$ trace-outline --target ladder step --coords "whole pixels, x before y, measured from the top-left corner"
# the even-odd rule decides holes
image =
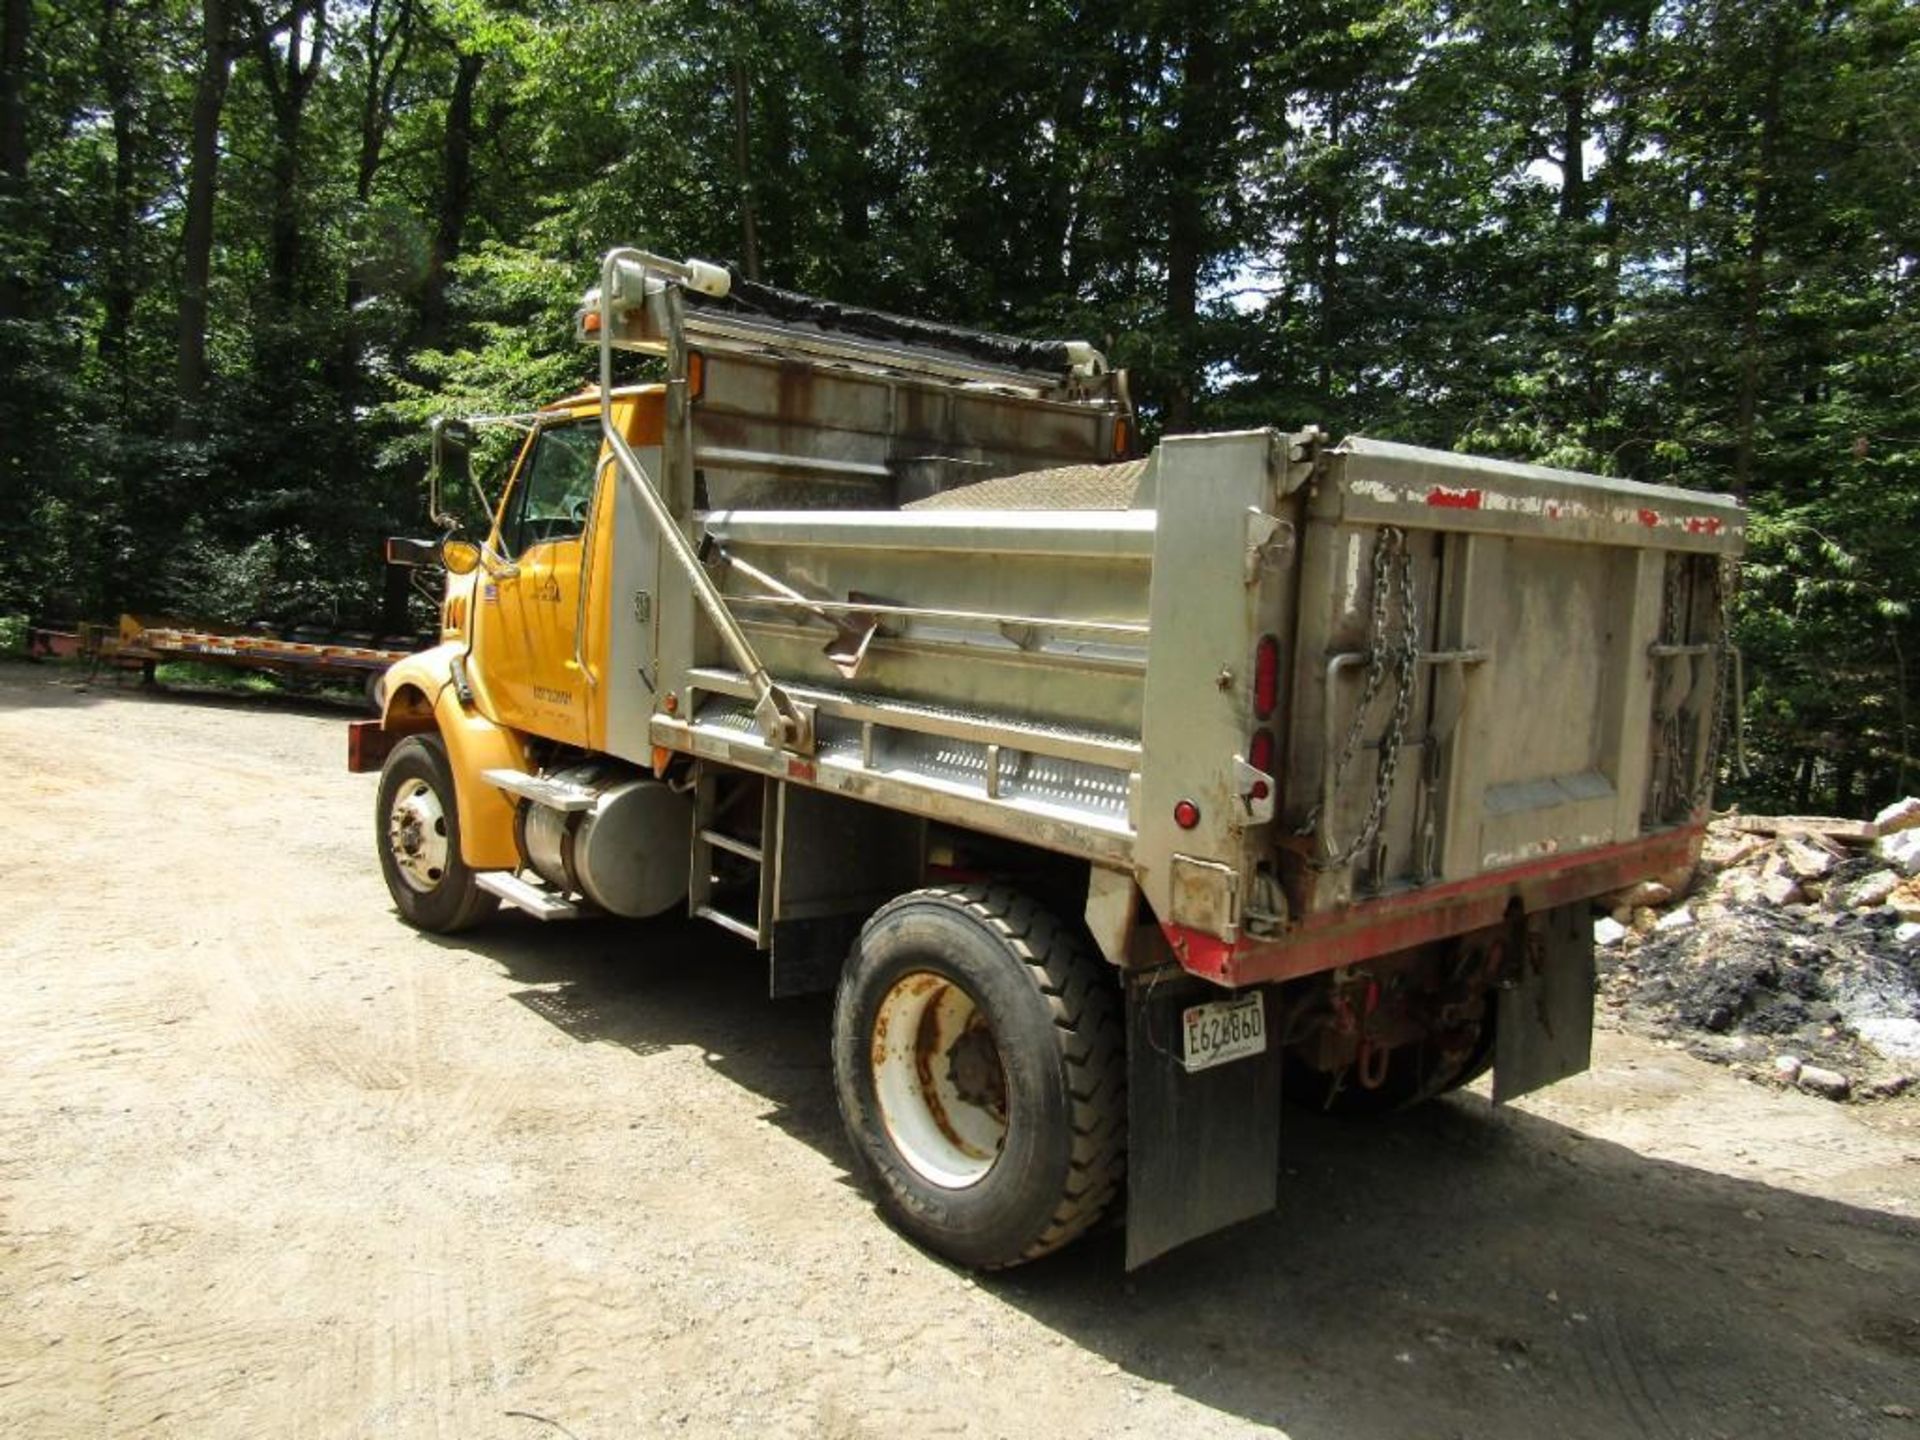
[[[756,864],[763,863],[763,852],[761,848],[748,842],[712,829],[702,829],[699,833],[701,839],[710,845],[744,858]]]
[[[561,812],[577,812],[592,809],[599,798],[598,792],[584,787],[570,785],[516,770],[502,768],[481,771],[481,779],[506,793]]]
[[[579,906],[548,889],[531,883],[508,871],[493,871],[479,873],[475,878],[478,887],[498,897],[507,904],[543,920],[574,919],[582,913]]]
[[[761,943],[758,927],[754,924],[725,913],[711,906],[703,905],[696,908],[695,914],[712,922],[757,946]]]

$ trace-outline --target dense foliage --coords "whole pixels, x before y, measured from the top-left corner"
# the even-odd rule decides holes
[[[1914,785],[1920,482],[1920,10],[1901,0],[761,0],[743,6],[651,0],[0,0],[0,612],[107,616],[120,607],[368,623],[379,603],[378,536],[420,520],[421,420],[436,409],[524,405],[588,377],[566,322],[598,251],[618,240],[733,260],[776,284],[1015,331],[1085,333],[1131,368],[1152,427],[1305,422],[1743,494],[1756,513],[1742,617],[1754,799],[1847,809]]]

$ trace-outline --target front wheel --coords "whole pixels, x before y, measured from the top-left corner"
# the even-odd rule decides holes
[[[497,898],[479,888],[473,871],[462,861],[456,793],[444,747],[438,736],[418,735],[404,739],[390,752],[382,771],[376,801],[376,838],[383,875],[396,908],[407,923],[430,933],[452,934],[476,924],[497,909]]]
[[[839,983],[834,1018],[834,1072],[842,1116],[859,1163],[893,1223],[932,1250],[970,1267],[997,1268],[1032,1260],[1064,1245],[1092,1226],[1120,1194],[1125,1165],[1124,1035],[1116,979],[1075,934],[1033,901],[1001,886],[921,889],[888,903],[867,923]]]

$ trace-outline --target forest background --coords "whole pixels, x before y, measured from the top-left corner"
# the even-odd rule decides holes
[[[1754,510],[1737,630],[1746,658],[1747,773],[1722,790],[1759,805],[1852,812],[1919,784],[1920,628],[1920,9],[1905,0],[972,0],[0,0],[0,613],[103,618],[130,607],[216,620],[371,626],[380,607],[380,537],[423,529],[424,419],[437,412],[524,408],[589,378],[569,317],[602,249],[617,242],[735,261],[750,276],[831,297],[1022,334],[1087,336],[1132,370],[1146,430],[1301,423],[1740,494]]]

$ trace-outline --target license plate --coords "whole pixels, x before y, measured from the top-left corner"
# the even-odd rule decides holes
[[[1183,1013],[1183,1064],[1186,1071],[1193,1072],[1266,1051],[1264,992],[1255,991],[1233,1000],[1206,1003],[1186,1008]]]

